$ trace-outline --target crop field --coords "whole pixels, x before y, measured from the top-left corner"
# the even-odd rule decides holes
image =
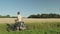
[[[0,34],[60,34],[60,19],[54,19],[56,18],[52,19],[24,19],[25,25],[27,29],[26,30],[16,31],[12,31],[8,32],[6,29],[6,23],[13,24],[14,24],[14,20],[17,18],[10,18],[12,19],[8,18],[2,18],[4,19],[0,18]]]
[[[36,23],[36,22],[40,23],[51,22],[60,22],[60,18],[49,18],[45,19],[47,18],[44,19],[40,18],[42,19],[38,19],[34,18],[35,19],[29,18],[25,18],[22,20],[26,23]],[[0,18],[0,23],[15,23],[15,19],[17,18]]]

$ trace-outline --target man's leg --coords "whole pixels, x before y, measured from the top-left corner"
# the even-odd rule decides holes
[[[20,26],[20,29],[22,30],[26,29],[24,27]]]
[[[19,27],[17,27],[17,30],[19,30]]]

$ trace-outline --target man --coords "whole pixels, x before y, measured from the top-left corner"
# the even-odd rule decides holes
[[[17,15],[17,30],[21,30],[19,29],[24,30],[25,28],[23,27],[24,23],[22,17],[20,14],[20,12],[18,12]]]

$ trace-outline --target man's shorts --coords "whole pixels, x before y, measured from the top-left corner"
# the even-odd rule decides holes
[[[24,24],[24,22],[18,22],[14,24],[17,26],[23,26]]]

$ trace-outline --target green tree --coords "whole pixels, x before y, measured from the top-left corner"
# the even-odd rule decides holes
[[[60,18],[60,15],[59,14],[55,14],[51,13],[49,14],[43,14],[39,15],[41,14],[33,15],[31,15],[27,18]]]

